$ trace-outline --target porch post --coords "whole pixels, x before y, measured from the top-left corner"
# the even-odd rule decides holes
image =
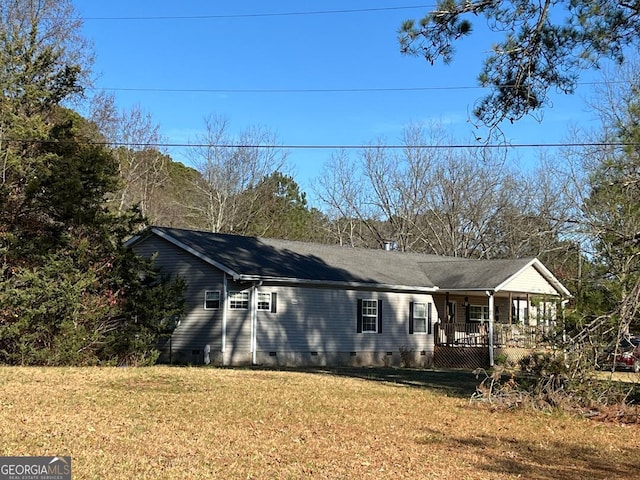
[[[448,322],[451,320],[450,304],[449,293],[450,292],[446,292],[445,297],[445,321]]]
[[[494,366],[494,292],[490,291],[486,291],[488,298],[489,317],[488,334],[489,361],[490,368]]]

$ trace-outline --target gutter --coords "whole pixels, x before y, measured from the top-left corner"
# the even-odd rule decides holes
[[[361,282],[349,282],[341,281],[301,279],[290,277],[268,277],[257,275],[239,275],[236,280],[248,282],[267,282],[277,284],[287,284],[330,287],[345,287],[389,290],[401,292],[427,292],[429,293],[438,291],[439,287],[435,286],[431,287],[385,284]]]

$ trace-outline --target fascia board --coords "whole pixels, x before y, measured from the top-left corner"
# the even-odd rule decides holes
[[[340,287],[355,288],[364,288],[404,292],[421,292],[430,293],[438,291],[438,287],[429,287],[383,284],[360,282],[352,282],[330,281],[302,279],[285,277],[274,277],[254,275],[240,275],[238,280],[249,282],[266,282],[282,284],[290,284],[306,286]]]
[[[129,248],[133,245],[139,242],[143,237],[142,235],[135,235],[123,242],[124,247]]]

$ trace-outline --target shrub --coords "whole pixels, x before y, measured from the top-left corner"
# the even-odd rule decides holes
[[[403,346],[399,348],[401,359],[402,366],[405,368],[411,368],[413,365],[413,353],[414,351]]]

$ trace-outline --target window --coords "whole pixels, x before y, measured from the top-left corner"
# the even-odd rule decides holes
[[[271,293],[265,293],[259,292],[257,301],[258,301],[257,309],[259,310],[270,311],[271,309]]]
[[[382,333],[382,300],[369,300],[357,299],[356,331],[358,333]]]
[[[240,292],[229,292],[229,309],[248,309],[249,305],[249,291],[242,291]]]
[[[448,314],[448,321],[452,323],[455,323],[456,319],[457,309],[457,305],[455,301],[450,301],[447,306]]]
[[[220,291],[205,291],[205,296],[204,309],[220,309]]]
[[[469,308],[469,320],[473,322],[483,322],[489,320],[489,310],[488,306],[470,305]]]
[[[356,333],[382,333],[382,300],[368,300],[358,299],[357,302]]]
[[[420,333],[431,333],[432,307],[432,303],[428,302],[426,303],[410,302],[409,313],[409,334]]]
[[[427,333],[427,305],[424,303],[415,303],[413,312],[414,314],[414,333]]]
[[[268,292],[258,292],[257,297],[257,309],[260,311],[264,311],[272,313],[277,313],[277,292],[266,293]]]
[[[377,332],[378,309],[377,301],[373,300],[362,300],[362,332]]]

